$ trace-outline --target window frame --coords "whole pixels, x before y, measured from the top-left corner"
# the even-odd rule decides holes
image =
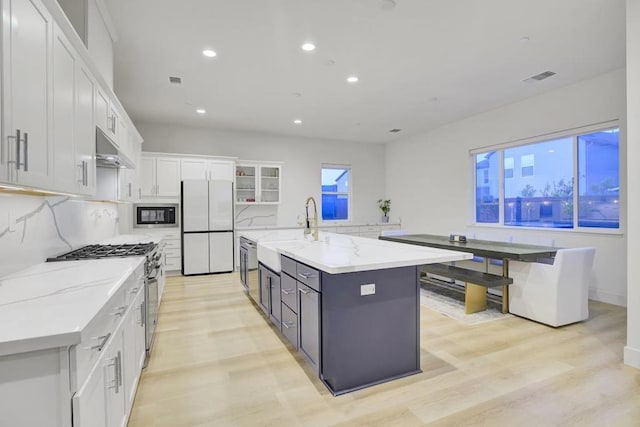
[[[528,230],[569,233],[578,233],[616,235],[622,235],[626,233],[626,182],[624,178],[626,168],[622,161],[626,151],[623,145],[625,133],[618,119],[604,122],[507,142],[469,150],[472,184],[471,188],[470,209],[471,226],[483,228],[493,228],[517,230]],[[504,224],[504,190],[505,186],[504,165],[504,153],[506,149],[544,142],[568,137],[572,138],[574,188],[573,195],[573,228],[554,228],[508,225]],[[619,196],[618,200],[619,206],[618,228],[589,227],[579,226],[579,211],[578,204],[580,191],[578,187],[579,183],[578,176],[578,137],[587,134],[609,130],[618,128],[618,166]],[[499,156],[499,184],[499,222],[489,223],[477,222],[476,214],[477,210],[475,188],[477,180],[475,160],[475,155],[495,151]]]
[[[336,164],[324,163],[321,164],[320,177],[320,196],[319,217],[319,221],[323,223],[346,223],[351,222],[353,217],[352,208],[353,177],[352,172],[352,166],[348,164]],[[329,192],[323,191],[322,174],[324,169],[341,169],[348,170],[349,177],[348,182],[348,192]],[[332,195],[347,195],[347,219],[329,219],[325,220],[323,216],[323,197],[325,194]]]

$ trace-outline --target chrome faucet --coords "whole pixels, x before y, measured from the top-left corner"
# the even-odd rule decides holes
[[[309,215],[309,202],[313,202],[314,215],[313,220],[313,239],[318,242],[318,226],[317,207],[315,199],[312,197],[308,197],[305,204],[306,220],[306,226],[304,232],[305,235],[311,234],[311,229]]]

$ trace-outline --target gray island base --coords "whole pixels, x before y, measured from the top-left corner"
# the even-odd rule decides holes
[[[321,273],[321,344],[320,377],[334,395],[339,395],[406,376],[421,373],[420,362],[419,274],[417,266],[411,266],[390,269],[338,274]],[[363,295],[371,286],[375,284],[375,294]]]
[[[241,280],[247,292],[283,336],[305,359],[333,395],[339,395],[407,376],[420,373],[420,306],[419,265],[470,259],[473,254],[329,233],[319,233],[318,241],[306,239],[301,230],[273,233],[243,232],[240,237],[244,245],[248,241],[257,242],[244,246],[258,248],[241,256]],[[258,274],[252,274],[257,266]]]

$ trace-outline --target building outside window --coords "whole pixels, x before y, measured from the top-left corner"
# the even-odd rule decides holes
[[[321,208],[322,214],[322,220],[349,220],[350,200],[351,196],[350,175],[350,167],[338,165],[324,165],[321,172],[322,192]]]
[[[476,179],[476,223],[496,223],[511,226],[558,228],[619,228],[619,130],[614,128],[589,133],[579,134],[517,146],[509,146],[503,149],[474,154]],[[502,177],[500,177],[496,159],[502,155],[503,159]],[[484,182],[488,172],[491,184]],[[513,170],[521,172],[519,176]],[[499,188],[503,190],[500,196]]]

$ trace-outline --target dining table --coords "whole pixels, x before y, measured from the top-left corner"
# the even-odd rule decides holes
[[[509,277],[509,261],[533,262],[543,262],[547,263],[551,261],[559,248],[555,247],[498,241],[475,239],[463,239],[464,241],[454,240],[449,236],[425,234],[408,234],[392,236],[380,236],[379,239],[400,243],[466,252],[478,257],[482,257],[486,260],[501,260],[503,277]],[[502,291],[502,300],[503,312],[508,312],[508,285],[504,285]]]

